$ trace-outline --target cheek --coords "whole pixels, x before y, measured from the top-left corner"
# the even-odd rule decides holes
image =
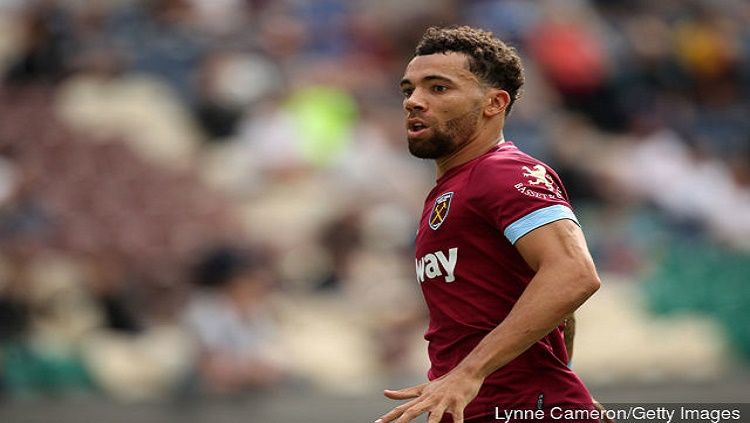
[[[461,116],[465,113],[464,106],[458,103],[449,103],[447,102],[442,104],[434,109],[434,113],[436,117],[440,122],[442,124],[449,121]]]
[[[475,112],[476,108],[474,108],[469,104],[465,100],[460,102],[456,102],[453,104],[442,106],[439,111],[435,111],[439,114],[441,123],[445,124],[447,122],[465,119],[467,116],[471,115]]]

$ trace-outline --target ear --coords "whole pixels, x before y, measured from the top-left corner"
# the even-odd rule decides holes
[[[493,89],[488,90],[486,104],[484,111],[485,116],[492,117],[500,114],[504,115],[506,109],[510,103],[510,96],[507,91],[493,88]]]

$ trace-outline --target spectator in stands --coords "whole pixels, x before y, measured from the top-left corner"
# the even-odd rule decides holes
[[[270,269],[268,259],[260,252],[244,252],[231,248],[221,247],[205,255],[200,261],[195,271],[195,281],[199,288],[186,309],[185,322],[194,335],[200,349],[197,367],[201,390],[211,394],[233,394],[256,388],[271,388],[284,380],[284,370],[277,360],[278,346],[275,341],[276,330],[270,310],[269,296],[272,292],[274,279]]]

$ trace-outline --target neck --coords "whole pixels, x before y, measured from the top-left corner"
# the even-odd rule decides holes
[[[484,134],[480,133],[470,139],[448,156],[442,157],[435,160],[437,174],[437,178],[439,178],[452,168],[459,166],[485,153],[497,145],[505,142],[502,130],[498,132]]]

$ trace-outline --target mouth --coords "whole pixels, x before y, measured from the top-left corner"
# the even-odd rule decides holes
[[[408,119],[406,127],[407,131],[407,137],[412,138],[419,137],[425,133],[429,128],[423,121],[416,119]]]

